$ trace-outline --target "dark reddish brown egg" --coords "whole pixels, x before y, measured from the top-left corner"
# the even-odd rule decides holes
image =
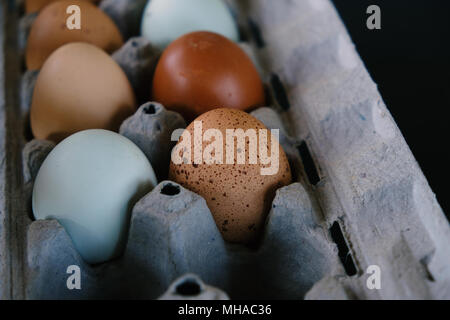
[[[190,120],[203,113],[216,108],[224,107],[242,110],[248,110],[263,105],[265,101],[265,97],[263,85],[257,70],[248,56],[237,44],[218,34],[209,32],[193,32],[180,37],[169,45],[163,53],[156,69],[153,82],[153,99],[160,102],[168,108],[178,112]]]

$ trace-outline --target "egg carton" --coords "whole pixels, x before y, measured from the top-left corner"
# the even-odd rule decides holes
[[[321,299],[450,299],[450,227],[426,180],[358,55],[333,5],[327,0],[262,0],[228,1],[241,28],[242,47],[254,60],[266,84],[271,107],[257,109],[251,113],[269,127],[281,129],[280,140],[289,158],[295,182],[278,190],[268,217],[261,242],[256,249],[224,242],[203,198],[173,182],[165,180],[171,146],[168,142],[171,131],[185,125],[183,119],[156,102],[144,103],[135,114],[123,123],[120,132],[135,142],[150,160],[161,182],[155,189],[137,202],[132,212],[127,245],[121,258],[96,266],[86,265],[76,251],[69,236],[56,220],[33,221],[30,202],[33,180],[43,160],[55,145],[47,141],[28,140],[27,114],[36,72],[22,73],[21,53],[32,16],[20,17],[19,6],[12,0],[0,3],[0,118],[3,124],[0,128],[0,299],[37,299],[142,298],[181,299],[250,298]],[[141,38],[132,38],[113,56],[123,68],[138,95],[159,54]],[[123,34],[134,36],[141,3],[121,0],[103,0],[100,5],[117,23]],[[80,266],[82,290],[68,290],[67,285],[67,266]],[[381,289],[371,289],[367,284],[369,267],[376,265],[381,271]]]

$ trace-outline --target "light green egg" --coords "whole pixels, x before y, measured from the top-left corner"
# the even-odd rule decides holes
[[[58,144],[47,157],[40,168],[34,184],[32,199],[33,214],[36,219],[56,219],[66,229],[79,253],[86,262],[94,264],[106,261],[115,257],[121,253],[125,243],[131,209],[136,201],[151,190],[157,183],[156,177],[152,167],[144,154],[136,145],[126,138],[114,132],[103,130],[94,129],[79,132],[70,136]]]
[[[220,0],[150,0],[145,8],[142,20],[141,29],[141,33],[145,37],[155,46],[162,49],[179,37],[185,34],[196,31],[208,31],[218,33],[236,42],[239,40],[239,34],[237,26],[230,10],[224,2]]]

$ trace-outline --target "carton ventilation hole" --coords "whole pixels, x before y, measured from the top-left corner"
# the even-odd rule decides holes
[[[172,196],[176,195],[180,193],[180,188],[179,186],[168,183],[169,184],[165,184],[161,190],[161,194],[168,195],[168,196]]]
[[[20,66],[21,72],[22,74],[26,72],[28,69],[26,64],[26,60],[25,59],[21,59]]]
[[[19,1],[18,4],[18,12],[19,16],[24,16],[25,14],[25,2],[23,1]]]
[[[329,230],[333,240],[336,244],[338,249],[338,254],[347,275],[350,276],[357,274],[357,269],[344,236],[341,229],[339,222],[335,221]]]
[[[421,263],[424,269],[426,278],[431,282],[435,282],[435,279],[430,271],[428,267],[428,265],[430,261],[432,256],[427,256],[419,261],[421,262]]]
[[[304,140],[298,148],[301,159],[308,179],[311,185],[315,186],[320,181],[320,177],[319,175],[315,164],[308,147],[305,141]]]
[[[31,128],[30,118],[29,113],[28,113],[25,118],[24,123],[24,137],[26,142],[28,142],[32,140],[33,138],[33,134]]]
[[[152,115],[156,113],[156,108],[154,104],[150,104],[146,106],[145,106],[143,110],[144,113],[150,115]]]
[[[271,87],[268,83],[264,83],[264,90],[266,105],[272,105],[276,102],[273,101],[273,97],[271,93],[272,92]]]
[[[195,280],[189,279],[176,286],[176,293],[182,296],[195,296],[200,294],[201,290],[200,286]]]
[[[284,85],[281,81],[281,80],[277,74],[272,74],[271,77],[270,81],[274,94],[276,100],[278,104],[282,109],[286,111],[290,109],[290,103],[287,96]]]
[[[426,278],[431,282],[435,282],[435,279],[431,273],[427,266],[425,266],[425,270]]]
[[[30,198],[28,202],[27,200],[26,206],[26,210],[28,218],[32,221],[33,221],[37,220],[35,219],[32,207],[32,201]]]
[[[239,38],[241,42],[249,42],[249,37],[247,31],[243,28],[245,27],[239,26],[238,29],[239,34]]]
[[[248,22],[249,29],[253,37],[258,48],[262,48],[265,47],[265,42],[262,36],[261,30],[260,29],[256,22],[250,18],[249,17]]]

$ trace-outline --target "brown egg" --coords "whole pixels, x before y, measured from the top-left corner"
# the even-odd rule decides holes
[[[156,67],[153,84],[153,100],[159,101],[168,108],[180,112],[186,119],[190,120],[203,113],[219,107],[223,107],[246,110],[263,105],[265,101],[265,97],[263,85],[257,70],[248,56],[239,46],[230,40],[218,34],[209,32],[193,32],[179,38],[170,44],[163,53]]]
[[[270,132],[259,120],[244,112],[234,109],[219,108],[208,112],[200,116],[188,126],[173,151],[170,169],[169,178],[190,190],[204,197],[217,225],[225,240],[232,242],[247,243],[254,241],[259,236],[277,189],[291,183],[291,172],[287,158],[277,139],[273,139],[273,147]],[[237,138],[235,144],[227,143],[226,135],[227,129],[241,129],[245,132],[253,128],[258,141],[257,146],[262,136],[260,129],[267,134],[269,148],[264,143],[262,150],[270,150],[268,155],[272,155],[272,150],[278,151],[278,156],[272,156],[273,161],[260,163],[264,157],[258,147],[256,154],[250,139],[240,138],[245,147],[240,147]],[[202,150],[197,153],[205,155],[201,161],[194,162],[195,158],[194,147],[198,150],[201,144]],[[209,129],[217,129],[222,135],[222,142],[219,136],[208,136]],[[263,175],[263,168],[267,170],[272,169],[270,174]],[[250,155],[257,155],[257,161],[252,161]],[[244,161],[237,162],[239,153]],[[176,162],[182,158],[182,163]],[[219,146],[223,148],[221,154]],[[227,157],[233,161],[228,162]],[[240,153],[245,149],[245,154]],[[228,146],[230,151],[226,152]]]
[[[118,29],[112,20],[102,11],[94,5],[88,2],[82,1],[76,3],[80,7],[81,13],[81,29],[75,29],[71,30],[67,28],[66,22],[70,14],[66,14],[67,7],[75,3],[71,0],[63,0],[51,4],[45,7],[40,13],[32,25],[28,39],[26,51],[26,60],[27,68],[31,70],[40,69],[45,61],[53,51],[65,44],[72,42],[87,42],[99,47],[109,53],[111,53],[119,48],[123,45],[123,39]]]
[[[25,9],[26,13],[30,13],[39,11],[44,7],[49,4],[58,1],[62,1],[60,0],[26,0],[25,3]],[[88,1],[92,3],[96,3],[100,1],[98,0],[73,0],[71,4],[77,4],[77,2],[82,1]]]
[[[81,130],[97,128],[117,131],[122,121],[135,111],[135,98],[130,84],[125,74],[116,62],[102,50],[92,45],[85,43],[72,43],[63,46],[57,50],[48,58],[38,76],[33,94],[30,114],[32,132],[37,139],[47,139],[57,142],[71,134]]]

